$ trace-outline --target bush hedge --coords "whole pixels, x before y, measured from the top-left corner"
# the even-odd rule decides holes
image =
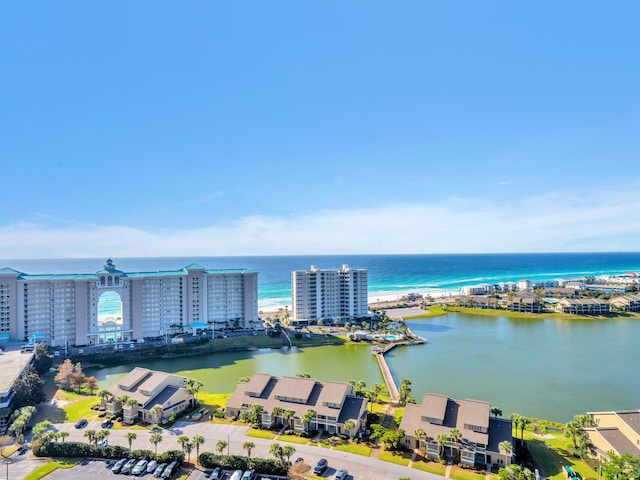
[[[50,443],[43,445],[36,441],[32,444],[34,456],[43,457],[86,457],[116,459],[125,458],[148,459],[153,459],[155,456],[153,452],[149,450],[133,450],[131,453],[128,448],[117,445],[102,447],[98,447],[81,442],[76,442]],[[184,453],[180,450],[172,450],[161,453],[157,457],[158,463],[169,463],[175,460],[182,462],[184,461]]]

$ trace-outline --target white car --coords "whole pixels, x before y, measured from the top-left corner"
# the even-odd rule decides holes
[[[155,460],[151,460],[148,464],[146,470],[147,473],[154,473],[158,465],[157,461]]]
[[[142,459],[137,463],[133,469],[132,468],[131,474],[135,476],[138,476],[146,472],[147,462],[148,464],[147,460]]]

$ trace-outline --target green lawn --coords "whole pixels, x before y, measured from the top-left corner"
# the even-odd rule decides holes
[[[310,440],[309,438],[302,437],[295,435],[288,435],[282,434],[284,435],[279,435],[277,438],[278,441],[282,441],[291,443],[302,444],[307,444],[311,441]]]
[[[276,435],[277,434],[272,431],[268,430],[254,429],[253,428],[248,430],[245,434],[246,436],[256,438],[270,439],[274,439]]]
[[[474,470],[468,469],[464,469],[460,467],[456,466],[452,466],[450,473],[450,478],[457,480],[484,480],[486,475],[485,472],[478,472]]]
[[[334,446],[334,450],[338,450],[363,456],[368,457],[371,455],[371,448],[365,445],[357,444],[344,444],[340,445]]]
[[[62,469],[70,468],[77,464],[79,460],[75,460],[57,461],[46,463],[40,466],[35,469],[30,473],[23,478],[23,480],[35,480],[40,479],[47,475],[53,471],[59,468],[64,468]]]
[[[392,425],[391,423],[390,428],[391,430],[395,430],[399,426],[401,421],[404,414],[405,408],[403,407],[398,407],[394,409]]]
[[[410,459],[410,454],[404,454],[387,451],[381,451],[378,457],[379,459],[387,462],[401,465],[408,466]]]
[[[571,440],[564,437],[562,433],[558,433],[555,437],[543,440],[534,436],[531,432],[525,431],[525,438],[535,462],[540,469],[542,475],[552,480],[560,480],[564,479],[562,465],[570,465],[574,471],[578,472],[582,478],[598,478],[598,474],[588,466],[580,459],[572,455],[570,451],[571,445]]]
[[[437,475],[444,476],[446,472],[446,466],[436,461],[436,462],[417,461],[413,463],[412,468],[422,471],[430,472]]]
[[[229,394],[217,394],[201,391],[197,394],[198,401],[201,405],[207,407],[212,413],[225,407],[227,402],[231,395]]]
[[[402,317],[406,320],[410,320],[413,319],[433,317],[447,315],[452,312],[443,309],[440,305],[433,305],[428,307],[428,309],[423,313],[415,315],[408,316]]]
[[[70,422],[74,422],[82,418],[86,418],[89,420],[97,419],[100,412],[91,409],[92,406],[100,401],[96,396],[80,396],[80,398],[62,407],[65,413],[65,421]]]

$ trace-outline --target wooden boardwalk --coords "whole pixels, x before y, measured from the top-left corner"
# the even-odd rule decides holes
[[[390,397],[392,405],[400,405],[398,388],[392,376],[388,365],[385,358],[385,354],[397,346],[422,344],[426,342],[425,338],[416,337],[411,340],[405,340],[397,342],[393,342],[383,346],[379,345],[372,347],[372,352],[375,356],[378,363]]]

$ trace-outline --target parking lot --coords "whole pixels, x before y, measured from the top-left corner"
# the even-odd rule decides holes
[[[125,478],[128,476],[116,474],[111,471],[111,467],[116,462],[113,460],[85,460],[71,469],[60,469],[53,472],[47,476],[48,480],[52,479],[56,480],[95,480],[107,478]],[[208,480],[205,471],[200,469],[194,469],[188,477],[189,480]],[[286,477],[265,476],[255,475],[254,480],[281,480]],[[137,478],[155,479],[152,474],[144,474]],[[233,472],[228,470],[222,480],[228,480]],[[174,475],[174,478],[185,472],[179,470],[177,475]]]

